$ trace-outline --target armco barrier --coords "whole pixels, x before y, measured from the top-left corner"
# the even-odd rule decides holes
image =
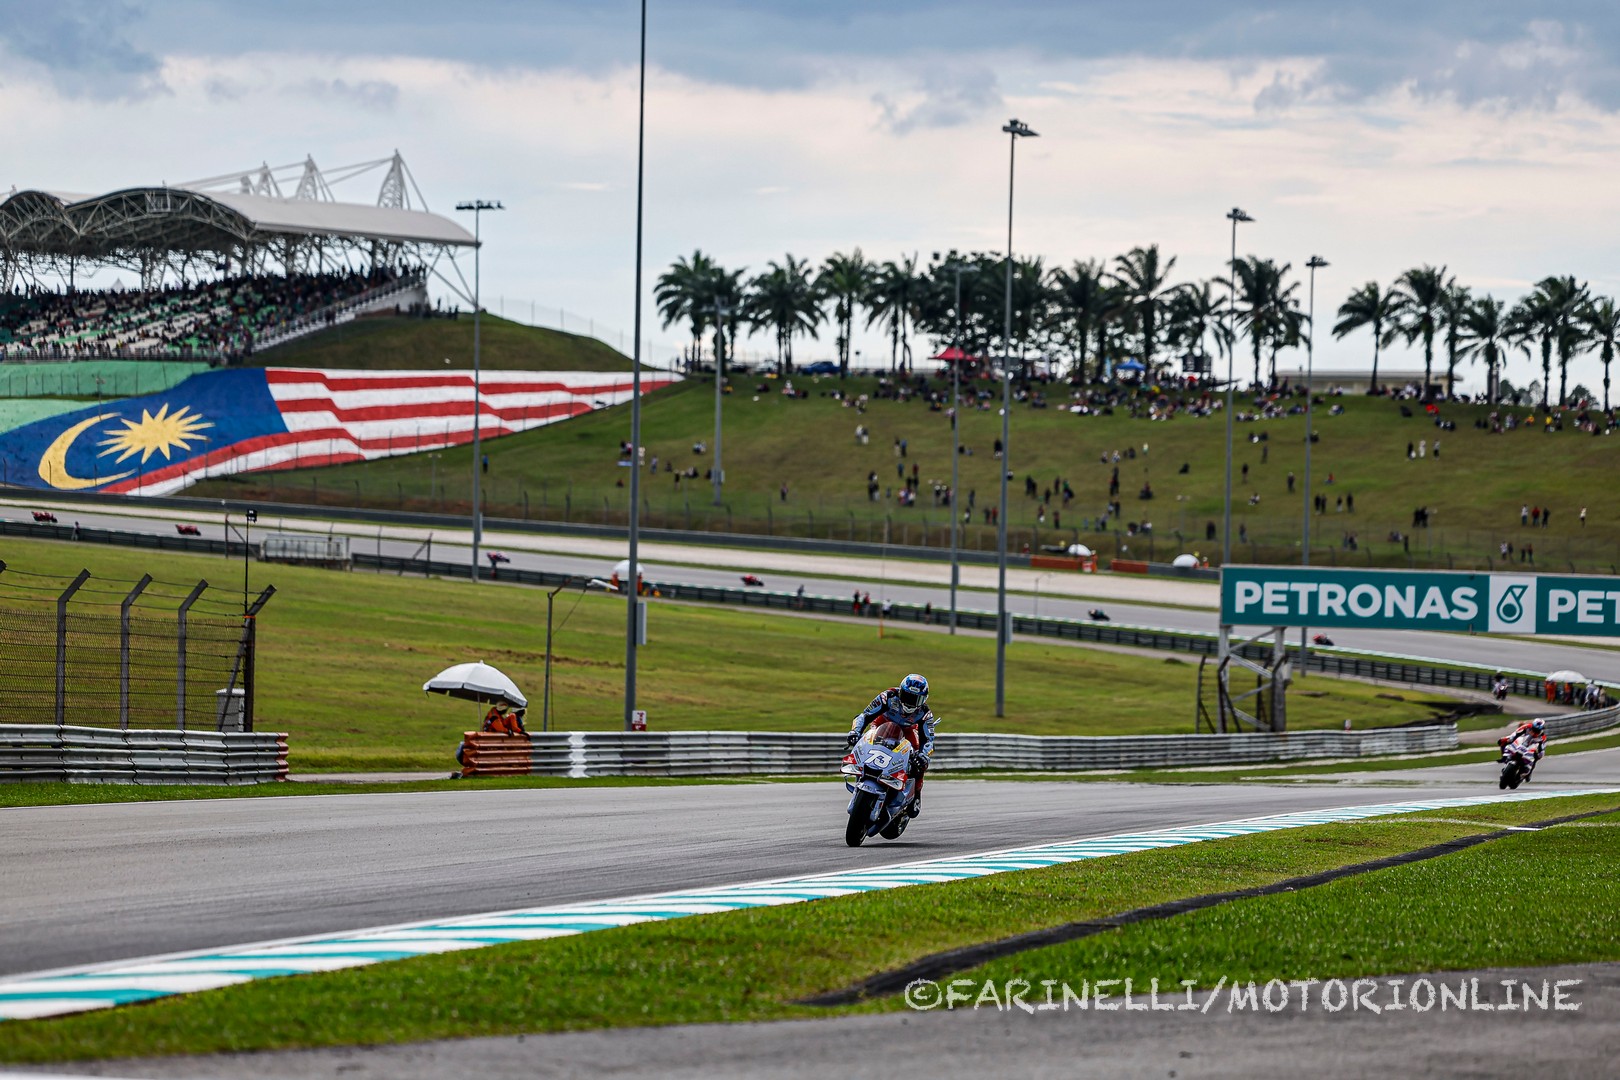
[[[1454,749],[1458,746],[1457,727],[1450,723],[1360,731],[1126,736],[1034,736],[1007,734],[940,733],[933,762],[936,770],[1072,771],[1233,764],[1416,753]],[[688,732],[588,732],[532,733],[527,737],[467,732],[464,776],[533,775],[582,777],[631,775],[686,776],[741,774],[836,774],[844,752],[841,733]]]
[[[1620,706],[1616,706],[1588,712],[1545,717],[1546,732],[1550,739],[1563,738],[1597,732],[1620,724]]]
[[[234,785],[287,780],[287,735],[275,733],[228,733],[160,730],[120,730],[73,726],[0,724],[0,781],[56,781]]]

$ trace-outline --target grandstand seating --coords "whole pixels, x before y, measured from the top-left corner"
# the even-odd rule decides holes
[[[335,322],[340,313],[422,285],[423,271],[384,269],[367,272],[237,276],[150,291],[46,292],[0,297],[0,359],[185,358],[230,359],[247,355],[270,340],[281,341]]]

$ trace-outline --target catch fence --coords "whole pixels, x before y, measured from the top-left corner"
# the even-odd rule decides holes
[[[147,575],[135,582],[98,578],[83,570],[71,580],[27,572],[0,562],[0,723],[131,729],[172,727],[184,731],[252,731],[254,708],[257,614],[275,591],[269,587],[244,610],[241,602],[210,591],[207,581],[185,583],[158,581]]]

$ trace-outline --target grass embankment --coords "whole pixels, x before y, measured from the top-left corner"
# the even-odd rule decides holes
[[[37,397],[95,399],[114,399],[160,392],[196,373],[210,369],[206,361],[176,360],[170,361],[94,360],[90,361],[0,364],[0,398],[24,398]]]
[[[1024,642],[1009,653],[1005,718],[994,717],[994,641],[913,629],[841,622],[654,601],[649,614],[650,644],[639,651],[639,696],[657,730],[840,730],[875,693],[908,671],[922,671],[933,679],[933,702],[952,731],[1007,731],[1031,734],[1129,734],[1191,731],[1197,667],[1190,661]],[[481,708],[421,693],[421,684],[450,664],[481,658],[507,672],[533,701],[528,720],[538,730],[545,657],[545,595],[539,590],[257,564],[251,572],[255,590],[271,583],[279,590],[259,620],[257,727],[290,732],[296,770],[437,768],[446,765],[461,731],[478,723]],[[560,594],[555,611],[552,727],[561,730],[617,730],[622,724],[624,601],[616,596]],[[14,570],[70,578],[83,566],[100,578],[132,582],[145,572],[166,583],[212,578],[232,597],[242,563],[209,557],[3,538],[0,555]],[[1291,727],[1381,726],[1424,718],[1453,704],[1445,698],[1394,700],[1374,685],[1312,677],[1312,696],[1290,702]],[[116,658],[101,657],[103,685],[116,685]]]
[[[1620,507],[1594,497],[1611,478],[1620,442],[1567,430],[1552,435],[1523,428],[1497,436],[1472,427],[1490,408],[1447,404],[1442,413],[1457,429],[1443,432],[1421,413],[1404,419],[1395,401],[1347,396],[1329,399],[1314,415],[1313,491],[1327,495],[1330,511],[1315,520],[1312,564],[1408,565],[1408,550],[1388,536],[1396,530],[1410,535],[1410,556],[1420,564],[1483,566],[1503,541],[1532,545],[1540,569],[1609,573],[1620,561]],[[930,484],[950,482],[950,423],[924,401],[872,401],[863,416],[823,395],[843,385],[852,395],[875,390],[873,379],[796,378],[812,397],[789,400],[777,392],[754,393],[758,377],[738,376],[724,405],[725,509],[713,510],[704,474],[712,455],[692,453],[694,442],[713,442],[713,384],[700,378],[649,397],[643,411],[643,437],[661,472],[643,488],[652,524],[880,540],[886,518],[894,542],[947,544],[948,512],[934,505]],[[1048,409],[1014,406],[1010,523],[1014,545],[1053,543],[1074,532],[1103,553],[1167,559],[1184,550],[1219,551],[1205,539],[1206,524],[1222,519],[1224,422],[1220,414],[1152,422],[1121,407],[1109,416],[1077,416],[1062,410],[1059,392]],[[623,523],[627,504],[617,445],[629,435],[627,409],[616,408],[492,442],[484,491],[491,514],[522,515],[526,493],[531,517]],[[1303,483],[1304,417],[1238,424],[1234,476],[1234,523],[1253,543],[1234,543],[1235,559],[1297,561],[1303,489],[1287,490],[1290,471]],[[319,486],[330,497],[353,499],[353,480],[360,483],[360,500],[375,505],[454,509],[469,503],[470,448],[444,452],[434,490],[430,460],[417,455],[323,470]],[[981,512],[997,498],[998,411],[990,407],[963,415],[962,496],[973,493],[975,510],[965,543],[990,550],[996,541]],[[1052,502],[1038,537],[1033,532],[1041,499],[1024,496],[1024,476],[1032,475],[1043,493],[1058,475],[1069,479],[1077,497],[1067,510]],[[1113,451],[1137,453],[1118,462],[1121,510],[1104,536],[1094,529],[1107,501]],[[889,495],[897,486],[896,465],[918,466],[922,489],[916,506],[903,508]],[[198,494],[271,494],[269,478],[208,482]],[[307,474],[274,477],[277,498],[298,498],[312,488]],[[1520,505],[1551,506],[1558,526],[1520,527]],[[1115,535],[1115,527],[1147,519],[1155,524],[1155,540]],[[1444,453],[1409,461],[1405,447],[1439,436]],[[676,483],[664,464],[699,468],[699,478]],[[1431,528],[1412,527],[1416,507],[1431,508]],[[882,484],[879,502],[865,499],[868,472]],[[869,445],[856,446],[855,425],[871,429]],[[1333,509],[1345,495],[1353,496],[1354,514]],[[1346,532],[1357,534],[1358,550],[1342,547]],[[897,438],[908,442],[904,461],[894,453]],[[1155,499],[1136,498],[1150,480]]]
[[[665,1024],[798,1018],[831,1012],[792,1004],[938,952],[1186,897],[1246,888],[1383,857],[1510,825],[1620,805],[1620,796],[1598,796],[1499,804],[1208,842],[947,884],[918,886],[794,905],[687,918],[318,975],[272,980],[106,1012],[0,1026],[0,1059],[15,1062],[290,1048]],[[1612,873],[1611,828],[1571,828],[1506,840],[1420,864],[1377,872],[1288,896],[1245,901],[998,962],[984,974],[1010,968],[1031,981],[1159,976],[1171,988],[1182,978],[1313,976],[1620,958],[1620,881]],[[860,1012],[904,1008],[898,998],[855,1006]],[[1173,936],[1182,955],[1156,943],[1155,934]],[[1104,951],[1101,957],[1070,955],[1080,945]],[[1203,934],[1186,932],[1195,919]]]
[[[364,317],[257,354],[250,359],[251,365],[359,369],[446,369],[445,358],[457,369],[471,368],[473,344],[473,319],[470,314],[457,319],[418,319],[390,316]],[[630,371],[631,359],[596,338],[522,324],[487,314],[481,319],[480,364],[484,370],[523,370]]]

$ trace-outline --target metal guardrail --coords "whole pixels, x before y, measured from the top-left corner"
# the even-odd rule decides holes
[[[1607,708],[1581,713],[1552,716],[1544,718],[1549,740],[1593,733],[1620,725],[1620,705]]]
[[[157,730],[118,730],[65,725],[6,725],[0,725],[0,782],[33,781],[121,782],[139,784],[202,784],[233,785],[287,780],[288,746],[285,733],[230,733]]]
[[[1356,731],[1126,736],[1035,736],[1008,734],[940,733],[931,772],[956,770],[1073,771],[1236,764],[1419,753],[1457,749],[1458,739],[1455,723]],[[693,731],[532,733],[528,738],[467,732],[464,776],[543,775],[578,777],[635,775],[688,776],[739,774],[836,774],[844,754],[842,733],[784,733]]]

